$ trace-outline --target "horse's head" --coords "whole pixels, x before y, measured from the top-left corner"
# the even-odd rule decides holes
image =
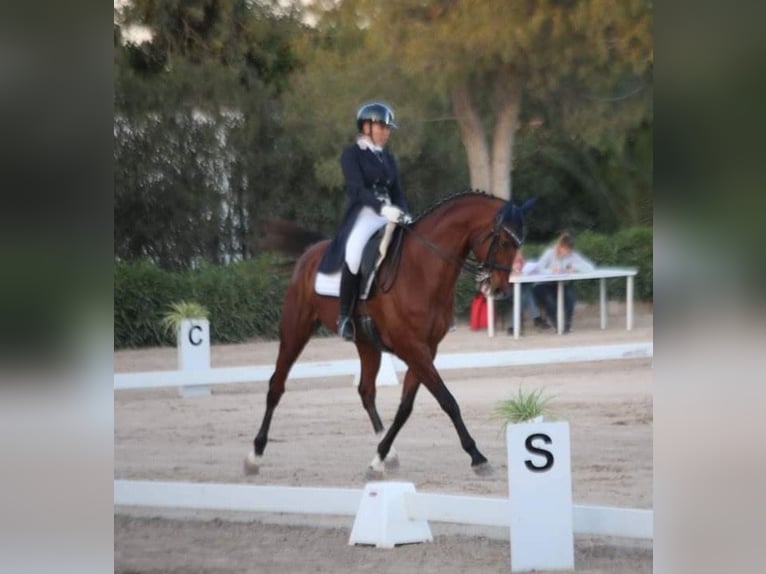
[[[504,204],[495,215],[492,229],[478,245],[474,247],[474,253],[480,262],[477,280],[481,290],[487,294],[498,295],[506,289],[513,262],[517,252],[522,246],[525,240],[526,234],[525,214],[536,202],[538,198],[530,198],[523,205],[519,206],[510,201]]]

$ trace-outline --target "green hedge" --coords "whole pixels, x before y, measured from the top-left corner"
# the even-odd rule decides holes
[[[170,304],[183,300],[193,300],[205,306],[210,312],[209,316],[212,342],[217,343],[241,342],[254,337],[275,338],[278,333],[278,322],[290,271],[282,260],[272,255],[264,255],[255,259],[224,266],[205,264],[198,269],[184,272],[170,272],[162,270],[147,262],[116,263],[115,268],[114,307],[114,348],[126,348],[175,344],[174,338],[162,331],[160,321]]]
[[[252,260],[224,266],[206,264],[195,270],[183,272],[164,271],[145,261],[115,264],[114,315],[115,349],[162,345],[175,345],[175,340],[160,329],[160,320],[170,304],[183,300],[193,300],[205,306],[210,312],[211,338],[214,343],[241,342],[255,337],[276,338],[283,299],[291,270],[284,259],[268,254]],[[576,249],[601,266],[622,266],[639,268],[634,287],[636,300],[651,301],[653,296],[652,253],[652,228],[636,227],[623,230],[613,235],[583,232],[576,236]],[[456,314],[463,319],[469,315],[471,300],[476,291],[472,276],[462,273],[459,278],[456,291]],[[578,301],[593,302],[598,299],[598,281],[584,281],[577,285]],[[625,279],[608,279],[608,294],[611,299],[623,298],[625,294]],[[524,247],[527,259],[538,257],[548,244],[530,244]],[[320,329],[319,334],[329,334],[328,330]]]
[[[138,347],[168,343],[167,338],[160,326],[162,315],[170,304],[189,297],[190,295],[180,275],[163,271],[151,263],[143,261],[131,263],[117,263],[115,267],[114,288],[114,348]]]

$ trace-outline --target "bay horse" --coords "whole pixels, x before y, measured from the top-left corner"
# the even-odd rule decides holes
[[[457,432],[462,448],[470,455],[472,469],[479,475],[491,474],[492,468],[465,427],[458,404],[434,366],[437,347],[448,331],[453,314],[455,286],[470,251],[479,263],[475,271],[482,290],[496,294],[506,288],[513,259],[525,236],[524,214],[535,200],[529,200],[521,207],[485,193],[470,191],[447,197],[433,206],[406,227],[401,246],[399,272],[387,292],[380,288],[381,268],[376,279],[376,289],[363,305],[378,331],[380,342],[407,365],[400,403],[392,424],[386,433],[376,408],[376,379],[381,360],[380,348],[361,335],[357,319],[355,344],[362,364],[358,390],[362,404],[380,441],[375,455],[367,470],[367,478],[382,479],[384,468],[398,465],[398,458],[392,447],[395,438],[410,415],[420,383],[427,388],[450,418]],[[274,372],[270,378],[263,421],[254,441],[254,448],[245,459],[245,474],[256,474],[261,463],[273,414],[285,390],[285,383],[291,368],[319,323],[336,332],[339,298],[315,294],[314,285],[318,265],[329,243],[326,239],[308,248],[296,263],[284,299],[279,331],[280,343]]]

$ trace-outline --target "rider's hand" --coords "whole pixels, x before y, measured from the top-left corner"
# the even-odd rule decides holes
[[[394,223],[398,223],[403,215],[405,215],[403,211],[399,207],[392,205],[383,205],[380,212],[382,216],[386,218],[389,222]]]
[[[411,215],[405,212],[402,212],[401,217],[400,215],[399,223],[406,225],[412,223],[413,219]]]

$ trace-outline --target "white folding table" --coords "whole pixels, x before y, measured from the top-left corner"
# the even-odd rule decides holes
[[[521,311],[521,283],[528,283],[557,282],[557,332],[562,335],[564,327],[564,282],[577,280],[596,279],[600,280],[600,311],[601,329],[605,329],[607,324],[606,301],[606,278],[626,277],[626,330],[632,330],[633,322],[634,277],[638,273],[635,268],[602,267],[586,272],[547,274],[531,274],[527,275],[513,274],[509,277],[509,281],[513,286],[513,317],[514,339],[518,339],[520,335]],[[494,301],[493,297],[488,297],[488,336],[494,337]]]

